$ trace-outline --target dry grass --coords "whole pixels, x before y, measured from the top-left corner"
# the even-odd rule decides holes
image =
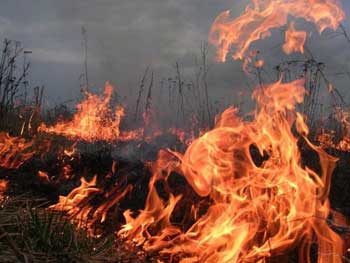
[[[23,196],[21,197],[8,197],[2,200],[0,204],[0,262],[87,262],[91,263],[104,262],[145,262],[145,260],[141,260],[135,251],[127,250],[124,246],[121,241],[116,240],[115,235],[111,235],[100,238],[93,238],[89,237],[84,230],[79,230],[61,213],[50,211],[44,208],[46,204],[41,200],[33,200]]]

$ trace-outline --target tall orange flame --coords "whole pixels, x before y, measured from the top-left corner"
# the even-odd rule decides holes
[[[303,81],[299,80],[291,83],[275,83],[255,91],[253,95],[258,105],[254,120],[247,122],[237,117],[235,109],[228,109],[218,118],[216,127],[199,138],[190,145],[185,154],[175,153],[170,158],[168,154],[161,154],[153,169],[154,174],[149,186],[149,195],[145,207],[136,218],[132,218],[130,210],[125,213],[127,223],[119,233],[148,250],[156,249],[167,254],[182,254],[183,262],[266,262],[267,258],[282,254],[297,246],[301,254],[300,262],[310,262],[310,244],[317,240],[319,252],[318,263],[341,262],[342,248],[342,239],[327,226],[327,218],[330,212],[328,197],[331,175],[337,160],[310,143],[306,138],[308,129],[301,115],[294,113],[296,103],[302,102],[304,92]],[[182,173],[197,194],[204,197],[209,197],[212,203],[205,214],[201,217],[185,232],[172,224],[170,218],[175,206],[182,196],[170,196],[167,201],[160,198],[154,186],[157,180],[165,179],[163,175],[164,171],[168,174],[173,170]],[[319,176],[311,169],[302,165],[298,145],[298,138],[292,133],[294,123],[301,138],[319,154],[322,172]],[[266,160],[257,166],[251,153],[252,146],[257,148],[260,155],[267,156]],[[175,155],[179,160],[174,160]]]
[[[327,220],[331,212],[328,198],[332,174],[338,160],[308,141],[309,130],[301,114],[296,111],[296,105],[302,102],[305,94],[304,80],[297,80],[290,83],[277,82],[269,85],[263,85],[252,94],[257,104],[253,120],[246,120],[238,116],[236,108],[229,108],[217,118],[215,127],[192,142],[184,154],[161,150],[155,162],[149,164],[152,174],[148,187],[149,191],[144,208],[135,214],[130,210],[124,211],[125,225],[118,231],[118,235],[148,251],[158,251],[171,257],[180,254],[182,263],[199,262],[241,263],[246,262],[266,262],[271,258],[284,254],[295,248],[299,251],[299,262],[311,263],[311,245],[317,243],[317,263],[336,263],[342,261],[343,241],[328,225]],[[218,60],[224,61],[231,48],[235,48],[234,59],[249,59],[249,48],[254,41],[270,36],[270,30],[287,24],[289,15],[315,23],[320,33],[327,28],[336,29],[345,16],[337,0],[254,0],[240,17],[231,20],[229,11],[224,12],[215,21],[210,32],[210,41],[218,47]],[[42,126],[41,130],[89,140],[103,139],[108,141],[127,137],[119,129],[120,121],[124,111],[120,109],[114,113],[110,112],[108,105],[111,98],[111,87],[106,85],[105,99],[89,94],[88,99],[80,104],[78,111],[71,122],[61,123],[49,128]],[[97,187],[95,177],[91,182],[81,181],[81,185],[65,197],[61,197],[59,202],[53,209],[65,211],[71,216],[88,221],[88,227],[99,218],[104,221],[110,208],[122,199],[131,190],[131,186],[121,190],[117,189],[105,195],[107,199],[95,212],[88,202],[93,196],[103,191]],[[198,197],[208,201],[207,210],[199,212],[200,205],[193,201],[189,215],[192,221],[188,227],[180,227],[173,222],[173,215],[183,198],[183,194],[175,194],[170,191],[165,195],[159,195],[156,185],[160,181],[167,182],[173,172],[182,175]],[[297,32],[292,23],[286,33],[286,42],[283,48],[287,54],[297,51],[304,52],[306,32]],[[320,171],[316,172],[302,163],[299,144],[309,148],[318,154]],[[256,66],[263,66],[262,60]]]

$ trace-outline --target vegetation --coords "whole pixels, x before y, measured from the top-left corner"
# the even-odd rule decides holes
[[[104,234],[97,238],[89,236],[85,229],[77,227],[64,213],[46,209],[53,202],[49,199],[35,199],[36,194],[18,196],[18,194],[2,197],[0,192],[0,262],[152,262],[156,259],[144,254],[136,248],[129,248],[115,237],[114,233]],[[179,127],[191,127],[198,136],[200,129],[205,129],[213,125],[215,116],[222,108],[215,108],[213,103],[209,98],[207,77],[211,67],[208,62],[208,45],[202,44],[199,57],[196,61],[196,68],[192,76],[186,78],[179,62],[174,64],[174,76],[162,79],[159,88],[159,98],[154,98],[155,80],[155,74],[150,67],[146,69],[141,79],[135,104],[132,108],[127,109],[131,114],[133,120],[125,120],[140,126],[145,120],[160,119],[160,115],[156,108],[162,108],[165,100],[170,110],[175,113],[175,117],[167,120],[165,125]],[[71,118],[72,110],[65,104],[58,105],[51,109],[42,109],[42,102],[45,89],[41,87],[30,88],[28,78],[30,64],[26,58],[28,51],[23,50],[19,42],[5,40],[0,61],[0,131],[7,131],[14,135],[22,135],[26,137],[33,137],[37,132],[37,128],[42,121],[52,125],[60,118]],[[320,121],[323,117],[322,106],[319,96],[320,88],[330,88],[330,84],[324,72],[324,64],[311,59],[290,61],[279,64],[276,68],[277,75],[276,80],[289,81],[301,76],[306,77],[306,88],[308,92],[305,102],[301,107],[301,111],[309,117],[308,123],[316,135]],[[335,140],[344,136],[344,130],[341,126],[335,124],[339,118],[335,118],[336,109],[345,109],[346,105],[338,91],[332,87],[330,94],[332,109],[331,120],[327,125],[337,132]],[[91,167],[70,167],[92,177],[93,173],[89,169],[93,170],[106,162],[94,147],[95,153],[89,153],[89,157],[84,158]],[[342,197],[340,202],[336,192],[343,192],[343,180],[336,179],[331,191],[332,195],[331,199],[332,205],[341,204],[347,206],[348,197]],[[37,171],[28,166],[16,172],[16,176],[23,176],[20,180],[32,178]],[[254,67],[249,70],[256,76],[256,82],[263,87],[264,81],[264,69],[260,67]],[[336,171],[340,174],[350,169],[348,163],[342,163],[343,168]],[[67,192],[74,187],[79,178],[74,178],[74,183],[62,190]],[[23,69],[19,69],[18,63],[20,58],[24,59]],[[31,191],[32,182],[28,182],[28,188],[23,190]],[[48,163],[58,161],[51,156],[52,160],[44,160]],[[147,184],[147,180],[141,182],[144,188]],[[51,165],[52,170],[57,169],[56,164]],[[112,149],[107,154],[111,159]],[[138,145],[138,150],[142,152],[142,146]],[[66,164],[64,160],[59,160],[60,164]],[[86,68],[86,83],[88,88],[87,72]],[[7,177],[0,173],[0,179]],[[133,176],[139,180],[137,172]],[[335,152],[340,157],[343,153]],[[137,170],[145,169],[142,165]],[[289,257],[290,262],[296,259]],[[39,186],[44,188],[42,181]],[[108,181],[105,185],[113,183]]]
[[[122,244],[118,244],[113,234],[102,238],[90,238],[84,230],[76,228],[64,214],[46,209],[43,200],[34,200],[29,197],[21,196],[23,197],[10,197],[6,198],[1,202],[0,211],[0,262],[97,262],[137,262],[138,259],[134,252],[128,252],[127,249],[122,249]]]

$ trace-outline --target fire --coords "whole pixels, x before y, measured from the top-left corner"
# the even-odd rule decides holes
[[[287,24],[289,15],[295,18],[302,18],[309,22],[314,23],[320,33],[329,28],[335,30],[345,18],[345,13],[337,0],[253,0],[251,4],[247,7],[242,15],[234,19],[230,18],[230,11],[226,11],[222,13],[217,17],[212,26],[209,38],[210,42],[218,47],[217,56],[218,61],[225,61],[228,54],[232,48],[236,49],[233,55],[233,59],[243,59],[247,56],[250,46],[256,41],[270,36],[272,29],[281,27]]]
[[[163,169],[169,171],[176,169],[177,163],[172,161],[172,157],[165,151],[160,151],[158,160],[153,164],[150,165],[153,175],[149,183],[149,193],[147,197],[145,207],[136,218],[132,218],[132,212],[128,209],[124,214],[126,221],[126,223],[118,233],[118,235],[125,238],[126,237],[130,240],[138,245],[143,245],[147,249],[153,250],[161,248],[161,247],[168,242],[162,240],[170,236],[182,233],[177,227],[172,226],[170,220],[171,214],[177,203],[181,198],[181,196],[175,197],[170,193],[168,202],[161,199],[157,193],[155,186],[156,182],[163,177],[162,174]],[[152,226],[157,226],[157,225],[161,226],[158,237],[152,236],[151,231]]]
[[[78,223],[78,227],[86,227],[88,220],[88,216],[92,209],[88,202],[94,195],[100,192],[100,189],[96,185],[96,176],[90,181],[85,180],[87,179],[81,178],[81,182],[80,186],[74,189],[66,196],[59,196],[59,200],[57,204],[50,206],[51,209],[59,211],[63,211],[67,213],[67,215],[74,219],[74,221]]]
[[[0,192],[5,192],[7,189],[8,185],[8,181],[6,180],[1,179],[0,182]]]
[[[50,179],[47,173],[43,171],[38,171],[37,175],[39,178],[41,180],[45,182],[50,182]]]
[[[102,140],[106,141],[127,140],[131,140],[140,136],[140,131],[122,132],[120,130],[120,123],[124,115],[124,108],[121,106],[117,106],[114,110],[110,107],[110,103],[113,91],[113,87],[108,83],[105,84],[104,96],[98,96],[87,92],[86,99],[77,105],[77,111],[72,120],[65,122],[60,122],[55,125],[56,126],[48,127],[44,124],[39,127],[39,131],[49,133],[63,135],[73,139],[79,139],[89,141],[93,141]]]
[[[183,144],[189,144],[194,138],[193,131],[187,133],[183,130],[179,128],[174,128],[162,129],[153,127],[155,123],[151,123],[151,113],[144,113],[144,126],[133,130],[121,130],[120,125],[121,121],[125,115],[125,109],[121,106],[117,106],[113,111],[113,107],[110,104],[113,92],[113,88],[108,82],[106,84],[103,97],[91,93],[87,93],[87,98],[77,105],[77,111],[74,115],[71,121],[62,121],[53,126],[48,127],[43,123],[39,126],[38,131],[53,134],[58,134],[74,140],[83,140],[91,142],[100,141],[110,142],[140,140],[148,142],[165,133],[175,135]],[[67,156],[74,155],[75,151],[73,144],[72,149],[66,149],[64,152]],[[150,129],[146,129],[148,125]],[[150,134],[149,130],[153,131]]]
[[[73,158],[73,156],[77,154],[78,151],[76,147],[77,143],[74,143],[73,145],[68,148],[63,150],[63,154],[71,158],[72,160]]]
[[[19,137],[12,137],[7,133],[0,133],[0,166],[9,169],[15,169],[20,167],[24,162],[32,157],[36,153],[32,148],[33,144],[33,140],[28,142],[24,139]]]
[[[263,67],[265,62],[262,60],[257,60],[255,64],[255,67],[260,68],[262,68]]]
[[[192,129],[190,132],[186,132],[184,129],[178,128],[169,128],[167,132],[177,137],[178,140],[182,143],[186,145],[190,145],[195,138],[195,133]]]
[[[152,167],[154,175],[149,184],[149,193],[144,210],[134,218],[129,210],[125,213],[126,223],[118,235],[125,237],[148,250],[159,250],[163,253],[172,255],[181,253],[184,262],[266,262],[268,258],[285,253],[295,247],[299,249],[301,257],[299,262],[309,262],[310,244],[316,240],[318,245],[318,262],[341,262],[342,249],[342,239],[327,226],[327,218],[330,212],[328,197],[331,175],[337,160],[310,143],[305,136],[309,133],[301,115],[294,112],[296,104],[302,102],[305,91],[302,79],[291,83],[275,83],[256,90],[253,95],[257,103],[255,119],[249,122],[237,117],[237,109],[229,108],[217,120],[216,127],[199,138],[190,145],[184,155],[177,153],[161,153],[158,160]],[[158,194],[155,188],[155,182],[166,179],[164,172],[169,175],[172,170],[182,174],[199,196],[210,198],[211,204],[207,211],[188,229],[184,231],[171,223],[171,216],[181,197],[170,194],[168,200],[163,200]],[[309,168],[302,165],[298,144],[299,138],[304,141],[319,154],[322,171],[320,175]],[[267,157],[259,165],[253,160],[259,156],[252,156],[250,147],[256,147],[260,155]],[[292,126],[296,125],[299,135],[293,135]]]
[[[148,183],[148,193],[143,210],[136,211],[129,209],[124,212],[125,224],[117,231],[117,235],[138,246],[142,246],[147,251],[155,251],[172,258],[179,255],[181,263],[208,262],[232,263],[255,262],[264,263],[277,256],[284,255],[295,249],[299,251],[299,262],[311,263],[311,247],[316,244],[318,263],[341,263],[344,250],[344,241],[329,227],[328,220],[332,215],[335,224],[345,224],[345,217],[330,208],[329,195],[332,174],[338,160],[321,149],[324,145],[333,143],[331,133],[319,139],[321,147],[315,145],[308,139],[309,129],[302,115],[296,111],[296,106],[302,102],[306,94],[304,79],[287,83],[280,81],[267,85],[261,84],[251,95],[257,105],[252,117],[246,118],[239,116],[237,108],[229,108],[216,118],[214,129],[202,133],[197,139],[194,131],[189,134],[179,128],[169,128],[167,132],[177,136],[182,143],[188,146],[184,153],[168,150],[161,150],[156,161],[144,163],[152,173]],[[240,17],[231,20],[229,11],[222,13],[215,21],[211,29],[210,41],[218,47],[218,59],[223,62],[234,47],[233,59],[245,59],[244,66],[253,61],[256,68],[264,67],[264,63],[250,47],[255,41],[270,36],[271,30],[288,24],[290,15],[314,23],[320,33],[328,28],[336,30],[345,15],[337,0],[253,0]],[[126,110],[121,106],[111,107],[113,87],[107,82],[103,96],[87,93],[85,100],[78,104],[76,112],[70,121],[61,121],[51,127],[41,124],[39,131],[52,134],[59,134],[75,140],[96,141],[101,140],[109,142],[135,140],[143,140],[147,142],[163,132],[159,128],[150,135],[145,134],[145,127],[130,131],[122,131],[120,127]],[[118,183],[104,182],[95,175],[90,181],[82,177],[79,185],[66,196],[59,196],[58,203],[49,207],[54,210],[65,212],[79,227],[86,228],[91,235],[98,236],[94,228],[96,223],[104,223],[108,218],[108,213],[135,188],[124,178],[114,178]],[[33,146],[34,142],[0,133],[0,167],[17,168],[34,155]],[[38,171],[37,176],[46,183],[59,183],[77,178],[72,163],[78,155],[77,142],[62,151],[69,163],[62,162],[60,177],[55,180],[43,171]],[[285,33],[284,53],[303,52],[307,34],[303,31],[297,31],[292,21]],[[319,158],[319,172],[305,165],[301,158],[300,145],[317,153]],[[171,188],[169,178],[175,174],[181,176],[187,181],[186,189],[196,196],[192,199],[186,199],[186,192],[177,192]],[[177,210],[181,209],[182,202],[187,202],[189,209],[183,209],[184,216],[183,225],[179,226],[175,219]],[[111,180],[117,169],[117,163],[113,162],[111,171],[105,178]],[[145,125],[150,125],[152,115],[150,111],[144,113]],[[8,181],[0,180],[0,196],[7,188]],[[350,125],[347,115],[341,118],[348,132]],[[343,139],[336,147],[345,148],[350,142]],[[158,183],[162,183],[160,192]],[[109,188],[105,192],[103,186]]]
[[[336,143],[334,138],[336,137],[334,132],[327,132],[323,130],[321,134],[316,137],[316,139],[319,143],[322,148],[327,149],[327,148],[334,149],[341,151],[346,152],[350,151],[350,141],[349,137],[345,137],[340,140],[340,141],[337,142]]]
[[[0,179],[0,194],[5,192],[6,190],[7,192],[8,185],[8,181],[3,179]]]
[[[294,24],[295,23],[291,23],[288,29],[285,33],[285,42],[283,46],[283,50],[286,54],[290,54],[294,52],[297,52],[304,53],[304,46],[306,41],[307,33],[304,31],[296,31]]]
[[[92,199],[103,192],[97,185],[97,176],[94,176],[91,181],[87,181],[85,178],[81,178],[81,185],[75,188],[66,196],[60,196],[57,204],[50,206],[50,209],[65,212],[70,218],[79,228],[83,228],[88,231],[89,235],[98,237],[99,235],[94,227],[95,223],[102,223],[106,220],[107,214],[112,207],[120,202],[133,188],[130,184],[123,189],[115,188],[104,194],[104,201],[96,208],[90,204]],[[115,172],[116,164],[113,162],[112,168],[112,172]]]
[[[188,149],[183,153],[161,150],[156,161],[148,164],[152,174],[148,187],[149,192],[143,209],[136,213],[130,210],[123,212],[126,222],[118,232],[119,236],[149,251],[157,251],[170,257],[180,254],[181,262],[266,262],[273,257],[286,254],[293,249],[299,250],[299,262],[311,262],[311,246],[316,242],[318,252],[317,259],[319,263],[341,262],[345,243],[328,225],[327,220],[332,213],[328,198],[332,173],[338,160],[308,141],[309,130],[302,115],[296,111],[296,105],[302,102],[305,94],[304,79],[288,83],[278,82],[268,85],[262,85],[254,91],[253,98],[257,104],[253,120],[248,120],[238,116],[238,109],[230,108],[217,117],[215,128],[188,142]],[[315,23],[320,33],[327,28],[336,29],[345,15],[336,0],[276,0],[264,1],[254,0],[241,17],[231,20],[229,12],[222,13],[213,24],[210,36],[211,42],[219,47],[218,59],[224,61],[231,48],[236,48],[233,58],[252,62],[256,53],[249,50],[252,42],[270,36],[270,30],[287,24],[289,15]],[[123,198],[131,190],[131,186],[121,189],[116,188],[103,196],[107,199],[95,211],[89,204],[89,200],[102,190],[96,186],[96,177],[90,183],[82,179],[81,184],[66,197],[60,197],[59,203],[51,208],[66,211],[75,218],[88,221],[88,229],[98,219],[104,223],[109,209]],[[203,211],[201,202],[191,201],[187,227],[179,227],[173,220],[174,213],[184,197],[185,193],[173,193],[167,182],[173,172],[182,175],[196,194],[208,207]],[[303,52],[307,32],[296,31],[292,22],[286,32],[286,41],[283,48],[286,53]],[[302,163],[299,143],[311,149],[319,155],[320,173]],[[120,119],[123,114],[119,114],[117,123],[111,122],[113,127],[118,127],[117,133],[102,139],[109,140],[124,138],[119,130]],[[186,137],[182,130],[168,130],[186,142]],[[158,182],[164,182],[166,193],[160,195],[156,186]],[[69,133],[87,140],[96,139],[98,136],[85,136],[77,132]],[[106,99],[92,105],[109,104],[110,96],[106,90]],[[78,125],[66,125],[63,134],[74,127],[85,127],[76,121]],[[264,66],[264,60],[255,60],[255,67]],[[78,115],[87,116],[82,109]]]
[[[0,179],[0,203],[4,198],[3,194],[7,191],[8,187],[8,183],[10,183],[6,180],[2,179]]]
[[[335,138],[337,137],[335,131],[331,131],[329,132],[322,128],[320,134],[316,136],[316,141],[318,141],[321,147],[326,148],[330,148],[346,152],[346,151],[350,151],[350,116],[349,112],[345,111],[342,110],[338,108],[335,115],[336,121],[338,121],[341,126],[341,139],[337,141]]]

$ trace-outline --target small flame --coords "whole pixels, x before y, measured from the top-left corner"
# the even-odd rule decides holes
[[[290,54],[294,52],[297,52],[304,53],[304,46],[306,41],[307,33],[304,31],[296,31],[294,23],[291,23],[288,29],[285,33],[285,42],[283,46],[283,50],[286,54]]]
[[[72,158],[77,152],[76,144],[75,142],[72,146],[66,149],[64,149],[63,153],[67,156]]]
[[[115,188],[104,194],[104,201],[100,200],[101,204],[95,209],[89,202],[98,194],[103,192],[96,186],[97,178],[95,175],[91,181],[87,181],[83,178],[81,178],[81,185],[75,188],[66,196],[60,196],[58,203],[50,207],[50,209],[66,212],[73,222],[77,223],[78,227],[86,229],[91,236],[99,236],[96,232],[94,225],[97,222],[103,223],[107,219],[107,214],[114,205],[120,202],[133,188],[130,184],[123,189],[119,188]],[[117,171],[116,163],[113,163],[111,169],[113,173]]]
[[[316,138],[322,148],[330,148],[346,152],[346,151],[350,151],[350,113],[339,108],[337,108],[335,114],[336,120],[340,123],[342,128],[341,135],[341,139],[337,141],[334,139],[339,136],[336,136],[336,131],[332,131],[328,132],[321,128],[321,132]]]
[[[0,179],[0,202],[4,200],[4,198],[3,194],[7,191],[8,187],[8,181],[3,179]]]
[[[22,164],[33,156],[35,152],[32,148],[33,144],[33,140],[28,142],[24,139],[19,137],[12,137],[7,133],[0,133],[0,166],[9,169],[15,169],[19,168]]]
[[[78,223],[78,227],[85,227],[88,220],[88,216],[91,211],[92,207],[88,205],[88,200],[90,200],[95,194],[100,192],[96,185],[96,176],[95,175],[90,182],[81,177],[81,182],[80,186],[74,189],[66,196],[59,196],[59,200],[57,204],[50,206],[50,209],[66,212],[68,216],[70,216],[74,221]]]
[[[46,182],[50,182],[50,179],[47,172],[42,171],[38,171],[38,172],[37,174],[40,179]]]
[[[67,122],[58,122],[55,126],[49,127],[42,123],[38,130],[42,132],[64,135],[70,138],[91,141],[102,140],[106,141],[125,140],[131,140],[140,136],[140,131],[120,132],[120,122],[124,115],[124,108],[118,105],[113,112],[110,103],[113,91],[113,87],[107,82],[105,86],[104,95],[100,97],[91,93],[87,93],[87,97],[84,101],[77,105],[77,111],[72,120]]]
[[[265,64],[264,60],[259,59],[259,61],[258,59],[255,63],[255,67],[258,68],[262,68],[264,65]]]
[[[3,179],[0,179],[0,193],[5,193],[3,192],[7,191],[8,187],[8,181]]]

